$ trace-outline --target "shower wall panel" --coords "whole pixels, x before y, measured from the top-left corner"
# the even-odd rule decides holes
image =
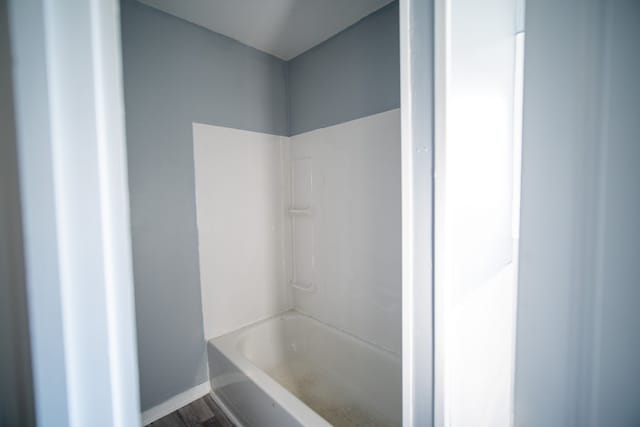
[[[313,223],[313,235],[301,244],[309,252],[304,258],[312,260],[311,283],[292,283],[294,308],[315,318],[384,348],[399,353],[401,348],[401,255],[400,164],[400,111],[396,109],[291,137],[291,165],[312,165],[310,178],[308,173],[293,173],[292,189],[298,180],[312,181],[312,187],[307,194],[296,196],[305,200],[305,206],[293,206],[309,210],[305,217],[299,210],[293,215],[294,221],[301,217]],[[297,239],[294,231],[294,241],[299,246],[303,236]],[[297,253],[294,261],[306,254]]]
[[[195,123],[193,127],[197,222],[198,227],[201,292],[205,338],[209,339],[279,313],[290,308],[285,270],[284,248],[286,231],[284,227],[286,216],[282,197],[284,181],[282,174],[288,150],[288,137]]]
[[[400,153],[400,115],[397,109],[288,138],[197,123],[193,125],[196,196],[203,316],[205,337],[209,339],[292,308],[398,354],[401,348]]]

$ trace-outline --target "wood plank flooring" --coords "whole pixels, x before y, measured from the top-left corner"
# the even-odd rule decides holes
[[[183,407],[154,422],[148,425],[150,427],[234,427],[222,411],[213,400],[209,394]]]

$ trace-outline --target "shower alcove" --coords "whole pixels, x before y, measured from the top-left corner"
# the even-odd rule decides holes
[[[127,111],[133,240],[137,306],[142,408],[149,412],[173,394],[208,391],[236,424],[249,426],[402,426],[402,339],[400,70],[399,3],[391,0],[323,1],[207,1],[186,3],[169,0],[122,1],[125,93]]]

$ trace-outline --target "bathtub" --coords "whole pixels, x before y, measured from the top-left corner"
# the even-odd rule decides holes
[[[244,426],[267,427],[311,426],[400,426],[402,422],[401,377],[401,361],[399,356],[374,346],[299,313],[291,311],[208,341],[208,353],[212,394],[215,400],[233,414],[235,421]]]

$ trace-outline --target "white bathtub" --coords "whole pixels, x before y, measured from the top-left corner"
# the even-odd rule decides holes
[[[401,361],[399,356],[376,347],[297,312],[288,312],[209,341],[208,346],[211,388],[215,398],[230,410],[242,425],[259,427],[318,426],[400,426],[402,409],[401,392]]]

